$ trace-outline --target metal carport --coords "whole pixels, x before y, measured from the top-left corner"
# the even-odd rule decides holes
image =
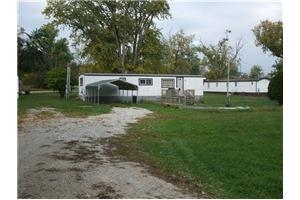
[[[97,103],[99,104],[101,100],[100,97],[103,97],[100,92],[100,90],[103,86],[104,87],[108,88],[109,86],[113,86],[118,88],[119,93],[118,96],[110,96],[112,100],[115,97],[124,97],[124,91],[127,91],[127,96],[126,100],[128,103],[128,91],[131,91],[131,96],[134,96],[133,93],[133,91],[137,91],[136,92],[136,99],[138,95],[138,86],[135,85],[126,81],[118,79],[113,79],[115,80],[105,80],[99,81],[86,85],[86,94],[85,98],[87,102]],[[121,90],[123,91],[123,95],[121,96]],[[113,89],[113,87],[110,88]]]

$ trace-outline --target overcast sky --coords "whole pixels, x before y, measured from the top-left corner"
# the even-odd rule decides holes
[[[233,45],[241,37],[245,46],[241,52],[242,65],[241,70],[248,73],[253,65],[257,64],[262,66],[265,74],[271,71],[271,67],[276,59],[268,54],[264,54],[261,48],[255,46],[254,42],[255,38],[251,30],[256,25],[262,20],[268,19],[272,21],[282,20],[282,6],[280,1],[268,0],[270,1],[248,1],[230,0],[208,1],[193,0],[187,1],[169,1],[172,18],[168,20],[161,21],[157,21],[157,27],[159,27],[166,38],[175,33],[181,29],[188,35],[195,34],[195,43],[199,43],[200,40],[207,44],[211,43],[216,44],[225,34],[225,30],[228,29],[232,31],[229,37]],[[45,1],[30,0],[28,1],[23,0],[18,2],[18,25],[23,27],[29,33],[48,21],[41,12],[46,5]],[[64,37],[68,37],[67,31],[64,31],[60,34]]]

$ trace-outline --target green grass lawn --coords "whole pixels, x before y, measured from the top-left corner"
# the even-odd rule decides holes
[[[63,113],[67,116],[76,117],[85,117],[90,115],[94,115],[103,113],[107,113],[111,111],[111,106],[109,105],[102,104],[99,106],[95,104],[88,104],[84,102],[77,99],[75,93],[71,94],[70,98],[68,100],[59,98],[59,93],[39,93],[41,94],[20,95],[18,101],[18,116],[21,117],[25,114],[27,110],[31,108],[48,107],[56,108],[59,111]]]
[[[188,110],[171,107],[163,107],[152,104],[138,104],[155,112],[153,115],[129,127],[127,135],[116,139],[112,143],[118,147],[118,153],[123,154],[128,159],[143,162],[151,166],[161,169],[162,173],[177,183],[186,182],[193,190],[206,192],[211,198],[283,198],[283,187],[282,183],[283,179],[282,120],[282,108],[265,97],[232,96],[232,104],[238,106],[250,106],[252,111],[210,111]],[[204,103],[210,106],[224,106],[225,96],[216,94],[205,94]]]
[[[232,101],[233,106],[251,106],[251,111],[213,111],[180,109],[173,107],[163,107],[157,104],[141,103],[136,105],[154,111],[152,115],[141,120],[136,124],[131,124],[128,129],[128,134],[110,140],[111,145],[116,145],[118,154],[125,156],[127,160],[137,161],[145,163],[165,178],[179,184],[183,184],[193,190],[206,192],[210,198],[283,198],[283,155],[282,142],[283,134],[282,125],[283,121],[282,108],[265,97],[233,96]],[[86,116],[110,112],[112,105],[99,105],[88,104],[75,99],[75,94],[68,100],[58,98],[58,94],[52,93],[42,94],[20,95],[18,102],[18,115],[22,116],[27,109],[39,107],[54,107],[68,116]],[[225,95],[211,94],[205,94],[204,100],[204,106],[224,106],[225,100]]]

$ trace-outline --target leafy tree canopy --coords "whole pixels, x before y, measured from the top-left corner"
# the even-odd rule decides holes
[[[170,57],[173,68],[172,71],[173,73],[182,74],[189,74],[194,65],[198,65],[196,57],[197,57],[196,53],[197,53],[195,48],[194,48],[192,43],[194,38],[194,35],[185,35],[184,31],[182,29],[170,37],[169,42],[170,53],[171,53]]]
[[[250,70],[250,78],[260,78],[264,76],[264,74],[261,66],[257,65],[254,65]]]
[[[282,60],[279,60],[274,66],[276,69],[272,74],[271,80],[269,84],[268,91],[268,96],[271,100],[275,100],[276,101],[281,105],[283,104],[283,65]]]
[[[103,66],[105,71],[127,71],[126,66],[130,69],[135,68],[142,62],[142,58],[141,51],[143,43],[149,34],[149,30],[154,29],[153,19],[165,19],[170,16],[168,3],[164,0],[158,1],[104,1],[92,0],[88,1],[74,0],[70,1],[64,0],[59,1],[53,0],[47,0],[47,6],[44,11],[44,14],[53,19],[55,24],[60,25],[64,25],[70,27],[72,31],[72,36],[75,40],[75,44],[80,44],[84,46],[82,56],[88,56],[93,59],[93,62]]]
[[[73,58],[68,46],[68,42],[66,38],[57,39],[58,33],[58,29],[52,24],[46,24],[35,30],[30,33],[31,34],[26,33],[24,29],[20,27],[18,34],[18,74],[24,82],[32,86],[42,88],[47,86],[45,79],[46,74],[50,69],[59,67],[64,68],[70,63]]]
[[[283,105],[283,25],[281,21],[273,22],[266,20],[254,27],[253,32],[256,38],[256,45],[261,46],[264,52],[271,52],[273,56],[275,56],[278,58],[275,65],[273,67],[276,69],[272,73],[270,83],[268,89],[268,95],[271,100],[275,100],[279,102],[279,104]]]
[[[228,35],[226,34],[226,37],[220,40],[216,45],[211,44],[209,45],[205,45],[201,40],[201,44],[198,48],[199,53],[203,54],[203,58],[202,63],[207,67],[207,71],[205,75],[207,79],[223,79],[227,77],[228,64],[230,67],[230,78],[235,78],[239,76],[238,67],[240,64],[239,52],[243,47],[243,45],[240,40],[236,43],[236,47],[232,47],[229,43]],[[226,33],[231,33],[229,32],[232,32],[227,30]]]
[[[259,25],[255,26],[253,30],[252,30],[256,38],[256,42],[255,40],[257,46],[261,46],[264,52],[270,51],[274,56],[281,58],[283,58],[283,24],[281,21],[273,22],[266,20],[261,22]]]

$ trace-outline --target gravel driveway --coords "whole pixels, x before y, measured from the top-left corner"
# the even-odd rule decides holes
[[[149,174],[146,169],[141,166],[137,163],[131,162],[116,161],[104,154],[105,145],[100,143],[101,139],[114,136],[120,134],[124,134],[128,123],[134,123],[151,112],[145,109],[137,108],[119,108],[115,107],[111,113],[85,118],[68,118],[57,112],[51,108],[33,109],[29,110],[26,118],[19,123],[18,132],[18,198],[193,198],[191,195],[185,194],[178,188],[170,183]]]

